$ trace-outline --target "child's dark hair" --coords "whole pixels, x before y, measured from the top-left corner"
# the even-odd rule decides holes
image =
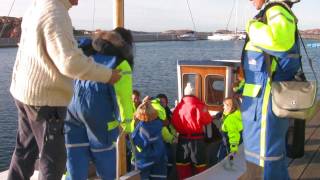
[[[140,92],[137,90],[133,90],[132,94],[133,94],[140,97]]]
[[[167,100],[168,102],[168,99],[166,95],[164,94],[159,94],[155,97],[158,98],[163,98]]]
[[[133,38],[130,30],[126,29],[122,27],[118,27],[113,30],[118,33],[119,33],[125,42],[132,46],[133,44]]]
[[[119,34],[128,45],[132,47],[129,49],[133,50],[133,37],[131,31],[122,27],[118,27],[113,30],[113,31]],[[126,59],[131,67],[132,69],[134,65],[134,59],[132,51],[131,53],[128,53],[130,54],[125,56],[127,57],[122,57]]]

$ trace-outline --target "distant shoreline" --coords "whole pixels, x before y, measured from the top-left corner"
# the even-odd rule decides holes
[[[180,40],[179,40],[176,34],[158,33],[140,33],[136,34],[133,34],[134,42],[149,42],[168,41],[182,41]],[[18,47],[19,38],[0,38],[0,48]],[[316,40],[320,40],[320,34],[313,34],[305,33],[301,33],[302,38]],[[211,34],[212,33],[207,33],[203,32],[197,34],[197,39],[200,40],[207,40],[207,36]],[[82,35],[84,36],[76,36],[76,38],[86,37],[86,35]]]
[[[135,42],[148,42],[167,41],[181,41],[176,34],[157,33],[150,33],[142,34],[144,33],[141,33],[137,34],[133,34],[134,43]],[[18,46],[19,38],[0,38],[0,48],[16,47]],[[206,40],[208,35],[211,33],[200,33],[198,34],[197,35],[197,40]],[[76,36],[75,35],[76,39],[83,37],[87,37],[90,35],[83,35],[81,36]]]

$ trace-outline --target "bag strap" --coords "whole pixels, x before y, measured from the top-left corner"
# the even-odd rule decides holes
[[[296,26],[296,38],[294,39],[302,41],[301,42],[308,60],[309,65],[312,71],[316,82],[316,87],[318,84],[318,82],[316,74],[313,67],[312,60],[309,56],[307,51],[303,40],[298,29],[297,23],[298,21],[296,17],[289,6],[285,3],[281,2],[271,2],[273,3],[268,3],[262,11],[258,15],[262,16],[261,19],[262,22],[267,23],[266,13],[267,9],[275,5],[279,5],[287,10],[295,18]],[[264,52],[264,54],[266,61],[267,69],[270,79],[272,80],[271,64],[272,64],[271,58],[272,56]],[[300,57],[300,67],[302,72],[304,72],[303,70],[302,61]],[[279,63],[275,57],[273,58],[277,64],[277,67],[281,69],[281,68],[279,65]],[[298,47],[299,49],[301,48],[299,47]],[[299,51],[301,54],[300,50]],[[258,18],[260,18],[259,16]]]
[[[316,83],[316,87],[318,87],[318,81],[315,71],[313,67],[312,60],[309,55],[307,51],[303,40],[299,31],[298,30],[298,34],[297,32],[299,39],[300,39],[304,50],[308,61],[310,67],[314,76]]]

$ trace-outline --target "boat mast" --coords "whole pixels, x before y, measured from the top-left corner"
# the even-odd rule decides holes
[[[237,34],[237,30],[238,20],[238,0],[235,0],[235,34]]]
[[[120,131],[119,136],[117,142],[117,161],[116,166],[117,170],[117,174],[116,175],[118,180],[121,176],[122,176],[127,173],[126,156],[126,146],[125,142],[126,142],[125,138],[125,134],[121,128],[120,127]],[[124,27],[124,0],[114,0],[113,13],[113,28],[120,27]]]

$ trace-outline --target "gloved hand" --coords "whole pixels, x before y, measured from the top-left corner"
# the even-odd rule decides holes
[[[236,153],[238,150],[238,145],[236,144],[231,144],[230,147],[230,152],[232,153]]]

